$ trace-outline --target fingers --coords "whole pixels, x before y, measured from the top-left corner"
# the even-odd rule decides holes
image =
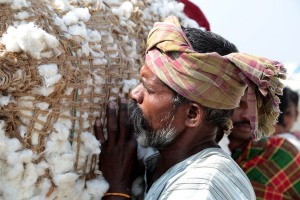
[[[95,135],[97,139],[98,140],[99,140],[102,145],[105,141],[105,140],[102,124],[100,118],[97,118],[94,125],[94,129]]]
[[[119,142],[124,142],[128,136],[128,130],[129,124],[128,115],[127,104],[127,100],[124,98],[120,98],[119,103],[119,136]]]
[[[108,103],[107,112],[107,124],[108,138],[107,143],[109,146],[113,146],[115,145],[117,141],[119,128],[118,127],[118,120],[116,111],[117,111],[116,103],[111,101]]]

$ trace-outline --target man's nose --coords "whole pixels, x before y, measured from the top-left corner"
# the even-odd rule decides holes
[[[138,85],[132,90],[131,91],[129,95],[130,98],[134,100],[139,104],[141,104],[143,101],[143,87],[141,83]]]
[[[242,111],[241,113],[241,117],[246,120],[250,121],[250,117],[251,111],[248,106],[245,106]]]

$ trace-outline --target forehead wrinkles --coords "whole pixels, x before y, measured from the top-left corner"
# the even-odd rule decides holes
[[[155,89],[159,89],[157,88],[156,87],[157,85],[165,90],[167,90],[166,89],[171,91],[171,87],[170,89],[163,81],[159,79],[159,77],[154,74],[146,64],[144,65],[143,65],[140,71],[140,81],[146,86],[155,86],[155,88]]]

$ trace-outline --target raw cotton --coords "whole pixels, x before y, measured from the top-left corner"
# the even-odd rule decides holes
[[[115,100],[121,96],[127,96],[129,91],[138,84],[139,68],[143,65],[146,37],[154,22],[163,20],[169,15],[177,15],[185,27],[195,27],[195,23],[183,14],[183,5],[174,0],[133,0],[129,1],[115,0],[0,0],[0,116],[0,199],[7,200],[14,199],[18,200],[29,199],[35,200],[54,199],[82,199],[86,200],[100,199],[109,187],[98,168],[98,157],[101,152],[101,146],[94,135],[93,125],[96,117],[100,117],[104,120],[106,104],[110,100]],[[141,193],[140,180],[133,185],[134,194]],[[139,155],[146,154],[141,151]]]

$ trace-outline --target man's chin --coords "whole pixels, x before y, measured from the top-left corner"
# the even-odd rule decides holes
[[[244,125],[240,125],[235,127],[233,128],[235,129],[232,129],[231,137],[244,139],[246,140],[251,138],[251,127],[249,126]]]

